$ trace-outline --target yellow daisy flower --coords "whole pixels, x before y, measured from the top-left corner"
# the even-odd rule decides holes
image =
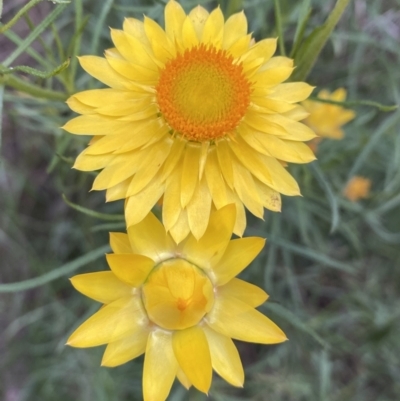
[[[285,57],[272,57],[276,49],[276,39],[265,39],[255,44],[247,30],[247,21],[243,12],[234,14],[226,22],[219,7],[210,13],[198,5],[187,15],[176,1],[170,0],[165,7],[165,30],[146,16],[143,22],[132,18],[125,19],[122,30],[110,29],[115,48],[105,51],[105,58],[90,56],[80,57],[81,66],[90,74],[111,88],[78,92],[68,100],[69,107],[82,115],[69,121],[63,128],[74,135],[94,135],[89,147],[78,156],[74,168],[85,171],[103,169],[93,183],[93,190],[106,190],[107,201],[127,198],[125,211],[128,227],[140,222],[163,195],[163,224],[178,243],[190,232],[198,239],[204,234],[212,207],[218,209],[235,202],[237,211],[234,233],[242,235],[246,225],[245,207],[258,218],[263,218],[264,207],[278,212],[281,207],[280,194],[299,195],[298,184],[278,160],[297,163],[308,163],[316,157],[303,142],[315,137],[313,130],[299,122],[308,115],[297,103],[306,99],[314,88],[303,82],[285,83],[293,71],[293,60]]]
[[[367,178],[359,176],[355,176],[350,179],[345,188],[343,192],[344,196],[351,201],[355,202],[363,198],[367,198],[369,194],[371,186],[371,181]]]
[[[306,110],[310,113],[308,117],[303,122],[313,129],[318,136],[325,138],[341,140],[344,136],[344,133],[341,127],[350,121],[355,118],[355,112],[340,106],[316,101],[306,100],[302,104]],[[331,93],[327,90],[321,90],[318,95],[318,98],[341,102],[346,100],[347,93],[344,88],[339,88]]]
[[[74,276],[71,280],[75,288],[85,295],[104,304],[102,308],[75,330],[66,343],[75,347],[89,347],[107,344],[101,365],[112,367],[122,364],[145,353],[143,377],[144,401],[162,401],[167,398],[175,377],[188,389],[191,385],[206,394],[211,386],[212,369],[233,386],[242,387],[244,380],[244,372],[237,349],[231,339],[268,344],[280,343],[286,340],[285,334],[270,320],[254,308],[265,302],[268,296],[262,289],[234,277],[253,260],[264,246],[264,239],[252,237],[230,240],[235,222],[235,206],[231,204],[211,213],[209,225],[203,237],[198,241],[190,233],[184,241],[177,245],[158,219],[151,213],[138,224],[130,227],[127,234],[119,233],[110,233],[111,246],[114,253],[106,256],[111,270]]]

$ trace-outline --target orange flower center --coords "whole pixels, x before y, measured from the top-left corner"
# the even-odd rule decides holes
[[[250,103],[251,84],[245,77],[241,63],[234,63],[234,59],[224,50],[218,50],[212,47],[201,44],[186,51],[167,63],[160,73],[160,78],[157,87],[157,99],[160,110],[168,124],[173,130],[189,140],[201,142],[213,140],[224,136],[236,128],[243,117]]]
[[[151,321],[163,328],[169,330],[179,330],[191,327],[199,323],[206,313],[210,311],[214,302],[214,295],[212,283],[206,275],[199,268],[183,259],[172,259],[162,263],[152,271],[142,288],[142,294],[144,306]]]

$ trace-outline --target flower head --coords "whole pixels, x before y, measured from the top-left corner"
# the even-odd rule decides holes
[[[198,239],[204,234],[211,210],[234,202],[237,210],[234,233],[242,235],[246,225],[245,208],[259,218],[263,218],[264,208],[279,211],[281,206],[280,193],[291,196],[300,194],[297,183],[278,160],[305,164],[316,158],[303,142],[315,136],[312,129],[299,122],[308,115],[297,103],[306,99],[314,88],[303,82],[283,83],[292,73],[294,61],[285,57],[272,57],[276,49],[276,39],[265,39],[255,44],[247,30],[247,21],[244,12],[232,15],[226,22],[219,7],[210,13],[198,5],[187,15],[176,1],[170,0],[165,7],[165,30],[146,16],[143,22],[132,18],[126,18],[122,30],[111,29],[111,36],[115,46],[105,52],[105,58],[86,56],[79,58],[84,70],[111,88],[85,91],[73,95],[68,101],[70,108],[83,115],[69,121],[64,127],[69,133],[94,135],[89,147],[78,156],[74,168],[87,171],[103,169],[95,179],[92,189],[107,190],[107,201],[127,198],[125,211],[128,226],[139,223],[163,195],[163,224],[178,243],[190,232]]]
[[[350,179],[345,188],[343,192],[344,196],[351,201],[355,202],[362,198],[367,198],[369,194],[371,185],[371,180],[360,176],[355,176]]]
[[[254,309],[267,299],[267,294],[260,288],[234,277],[240,272],[255,258],[265,244],[262,238],[252,237],[230,240],[235,220],[235,205],[229,205],[211,213],[209,225],[203,237],[198,242],[191,234],[178,246],[151,212],[142,222],[129,228],[128,234],[110,233],[110,240],[114,254],[108,254],[107,259],[111,270],[74,276],[71,280],[75,288],[83,294],[104,304],[102,308],[81,325],[69,338],[68,344],[77,347],[88,347],[108,344],[101,365],[113,367],[122,364],[144,353],[143,391],[145,401],[163,401],[167,397],[175,377],[187,388],[192,385],[201,391],[207,393],[211,384],[212,369],[234,386],[242,386],[244,379],[243,368],[236,348],[231,339],[268,344],[279,343],[286,340],[284,333],[269,319]]]
[[[313,129],[320,137],[339,140],[344,137],[344,133],[341,127],[350,121],[355,118],[355,112],[338,105],[332,104],[309,100],[305,100],[302,104],[306,110],[310,113],[308,117],[303,122]],[[328,100],[332,100],[338,102],[345,101],[347,94],[345,88],[339,88],[331,93],[326,90],[321,90],[318,95],[318,98]]]

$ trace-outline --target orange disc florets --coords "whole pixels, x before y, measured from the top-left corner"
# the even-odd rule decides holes
[[[163,116],[173,130],[189,140],[202,142],[216,139],[224,136],[234,129],[243,117],[250,103],[251,85],[244,74],[242,65],[239,63],[235,64],[233,58],[224,50],[218,50],[214,47],[201,44],[183,52],[168,62],[160,73],[160,78],[156,88],[158,105]]]

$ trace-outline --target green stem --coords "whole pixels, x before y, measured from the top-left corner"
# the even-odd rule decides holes
[[[13,26],[22,16],[24,14],[27,12],[37,4],[43,1],[44,0],[32,0],[19,10],[16,14],[9,22],[4,25],[0,27],[0,34],[1,34]]]
[[[67,95],[63,93],[48,89],[45,89],[33,84],[26,82],[21,79],[11,75],[7,76],[0,76],[0,85],[6,85],[11,87],[19,91],[26,93],[35,97],[58,101],[64,101],[67,99]]]
[[[285,56],[286,54],[284,43],[284,37],[283,33],[282,22],[280,4],[280,0],[274,0],[275,6],[275,12],[276,28],[278,36],[279,51],[280,51],[281,56]]]

